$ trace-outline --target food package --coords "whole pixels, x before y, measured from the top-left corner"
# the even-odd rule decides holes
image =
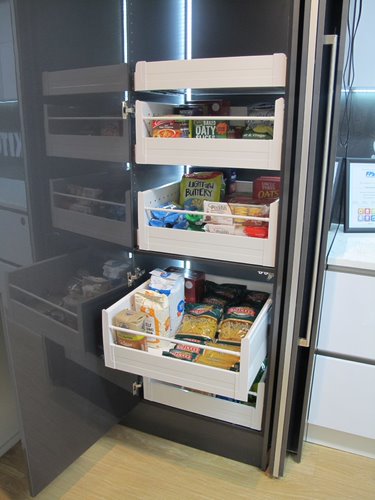
[[[247,123],[242,138],[247,139],[268,140],[273,138],[273,120],[261,120],[251,119],[251,117],[261,117],[274,116],[274,105],[269,103],[259,103],[248,107],[248,113],[250,118]]]
[[[144,328],[146,333],[155,335],[155,338],[147,338],[148,347],[160,347],[166,343],[157,338],[159,336],[170,336],[171,331],[170,324],[169,302],[167,295],[152,290],[144,289],[140,289],[134,295],[134,304],[136,312],[143,312],[146,316]]]
[[[180,205],[184,207],[187,210],[196,210],[203,211],[203,200],[212,201],[220,201],[225,187],[223,179],[223,174],[220,172],[192,172],[194,173],[185,174],[180,183]]]
[[[220,325],[218,339],[223,342],[236,343],[241,343],[242,338],[246,336],[256,317],[258,311],[254,308],[244,305],[246,306],[235,306],[228,308]]]
[[[190,138],[192,134],[191,133],[191,123],[187,120],[164,119],[160,120],[153,120],[152,125],[152,137],[157,138]]]
[[[222,314],[222,309],[216,306],[205,304],[186,304],[184,317],[176,335],[176,339],[185,339],[194,338],[212,340],[215,338],[218,326],[218,322]]]
[[[122,310],[113,319],[113,325],[122,328],[141,332],[146,330],[145,329],[146,314],[142,312],[136,312],[129,309]],[[137,335],[117,330],[115,330],[116,341],[119,345],[145,351],[147,350],[147,340],[145,336],[141,335]]]
[[[151,277],[149,288],[167,296],[169,306],[170,324],[171,332],[175,334],[181,322],[183,317],[185,301],[184,298],[184,278],[180,273],[169,272],[162,269],[155,269],[150,273]]]
[[[229,122],[226,120],[193,120],[193,130],[192,134],[193,138],[206,139],[223,139],[228,138],[229,126]]]
[[[202,364],[215,367],[229,370],[238,371],[239,367],[240,357],[235,355],[228,352],[228,354],[209,350],[205,350],[201,355],[199,355],[195,361],[199,364]],[[232,346],[217,342],[211,342],[206,344],[208,346],[215,347],[229,351],[239,352],[241,347],[237,346]]]
[[[168,267],[165,271],[171,272],[178,273],[184,276],[185,300],[186,303],[198,303],[202,301],[205,289],[205,272],[199,271],[184,268],[172,267]]]
[[[275,200],[280,197],[280,186],[281,184],[280,177],[274,176],[262,176],[254,180],[253,187],[253,194],[254,198],[264,202],[270,202]]]

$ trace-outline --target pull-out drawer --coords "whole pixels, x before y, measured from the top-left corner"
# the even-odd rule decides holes
[[[78,289],[83,282],[80,278],[87,273],[93,276],[103,276],[103,264],[110,259],[122,259],[120,252],[100,253],[86,249],[79,251],[49,259],[15,271],[9,275],[9,304],[10,316],[20,324],[31,330],[43,335],[68,349],[83,349],[90,352],[96,353],[101,342],[100,327],[101,309],[111,304],[125,293],[128,287],[127,279],[121,279],[103,284],[102,291],[95,287],[96,280],[86,280],[94,286],[82,292]],[[131,270],[131,263],[124,260],[124,265]]]
[[[177,60],[148,62],[142,61],[137,62],[135,72],[135,91],[167,90],[187,88],[196,89],[230,88],[269,87],[284,87],[286,82],[286,54],[279,54],[259,56],[245,56],[218,58],[207,58],[184,60]]]
[[[273,120],[273,138],[269,139],[221,138],[223,139],[201,138],[160,138],[151,136],[151,125],[153,120],[171,119],[173,112],[173,106],[166,104],[136,101],[136,162],[143,164],[178,165],[184,164],[189,165],[223,167],[229,166],[236,168],[271,170],[281,170],[281,157],[284,114],[284,99],[280,98],[275,101],[275,112],[274,117],[265,117],[264,121]],[[246,121],[251,116],[226,116],[220,118],[235,123],[236,120]],[[184,120],[218,119],[218,117],[183,116]],[[182,119],[177,114],[173,119]]]
[[[104,173],[50,180],[51,210],[53,227],[102,240],[123,245],[129,248],[133,246],[133,234],[132,229],[130,180],[128,175],[114,175],[110,173]]]
[[[68,69],[50,72],[43,72],[42,78],[43,86],[43,95],[48,96],[95,93],[112,92],[119,92],[129,89],[129,73],[127,64],[113,65]]]
[[[143,394],[145,399],[151,401],[198,414],[256,430],[261,430],[265,391],[265,381],[266,373],[264,373],[257,386],[256,392],[249,392],[249,396],[253,398],[254,402],[241,403],[221,398],[214,395],[207,395],[184,388],[147,378],[143,378]]]
[[[150,348],[147,352],[118,345],[115,341],[115,328],[113,324],[113,318],[121,311],[127,308],[134,309],[134,295],[138,289],[147,288],[148,281],[121,299],[103,312],[103,341],[106,366],[165,382],[235,399],[247,401],[249,390],[267,354],[267,337],[271,299],[267,301],[259,313],[247,334],[242,340],[240,355],[240,367],[238,372],[194,363],[161,355],[164,347],[157,348]],[[166,350],[176,343],[174,338],[161,337],[167,345]],[[257,284],[248,282],[248,289],[257,290]],[[214,350],[211,346],[205,349]],[[224,279],[218,279],[219,284]],[[178,342],[188,344],[187,342]]]
[[[277,231],[278,210],[279,202],[275,201],[270,206],[270,212],[268,222],[268,238],[260,238],[224,234],[155,227],[149,226],[150,209],[156,208],[166,203],[179,199],[179,183],[172,183],[157,188],[138,193],[138,244],[140,249],[213,259],[273,267],[275,262],[275,255]]]
[[[71,105],[59,105],[45,104],[44,109],[46,154],[50,156],[117,162],[126,162],[131,160],[129,121],[123,118],[120,100],[117,105],[112,104],[112,109],[105,109],[105,102],[96,108],[93,102],[75,105],[73,100]]]

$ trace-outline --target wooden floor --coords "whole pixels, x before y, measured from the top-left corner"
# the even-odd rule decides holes
[[[303,460],[299,465],[289,458],[287,462],[285,478],[272,479],[256,468],[177,444],[120,426],[116,426],[93,446],[41,493],[35,498],[46,500],[62,499],[66,500],[91,499],[95,500],[162,499],[249,499],[253,500],[296,499],[340,499],[375,500],[375,461],[370,459],[311,444],[305,444]],[[0,499],[21,500],[29,498],[25,464],[21,447],[19,443],[0,459]]]

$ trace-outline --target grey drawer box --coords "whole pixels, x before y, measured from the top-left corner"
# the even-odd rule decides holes
[[[13,272],[9,276],[9,305],[10,315],[17,323],[41,334],[65,347],[67,351],[79,349],[94,353],[98,352],[101,335],[101,313],[103,308],[107,307],[124,295],[128,290],[128,285],[126,280],[116,284],[110,289],[98,295],[88,298],[83,298],[73,307],[67,308],[59,298],[67,295],[67,286],[82,268],[99,277],[102,273],[102,267],[105,261],[119,256],[112,254],[102,254],[85,249],[73,253],[49,259]]]

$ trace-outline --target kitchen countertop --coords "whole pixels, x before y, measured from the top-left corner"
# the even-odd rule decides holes
[[[375,233],[344,233],[342,224],[340,225],[329,253],[327,262],[328,268],[333,267],[349,268],[353,272],[354,270],[365,271],[375,272]]]

